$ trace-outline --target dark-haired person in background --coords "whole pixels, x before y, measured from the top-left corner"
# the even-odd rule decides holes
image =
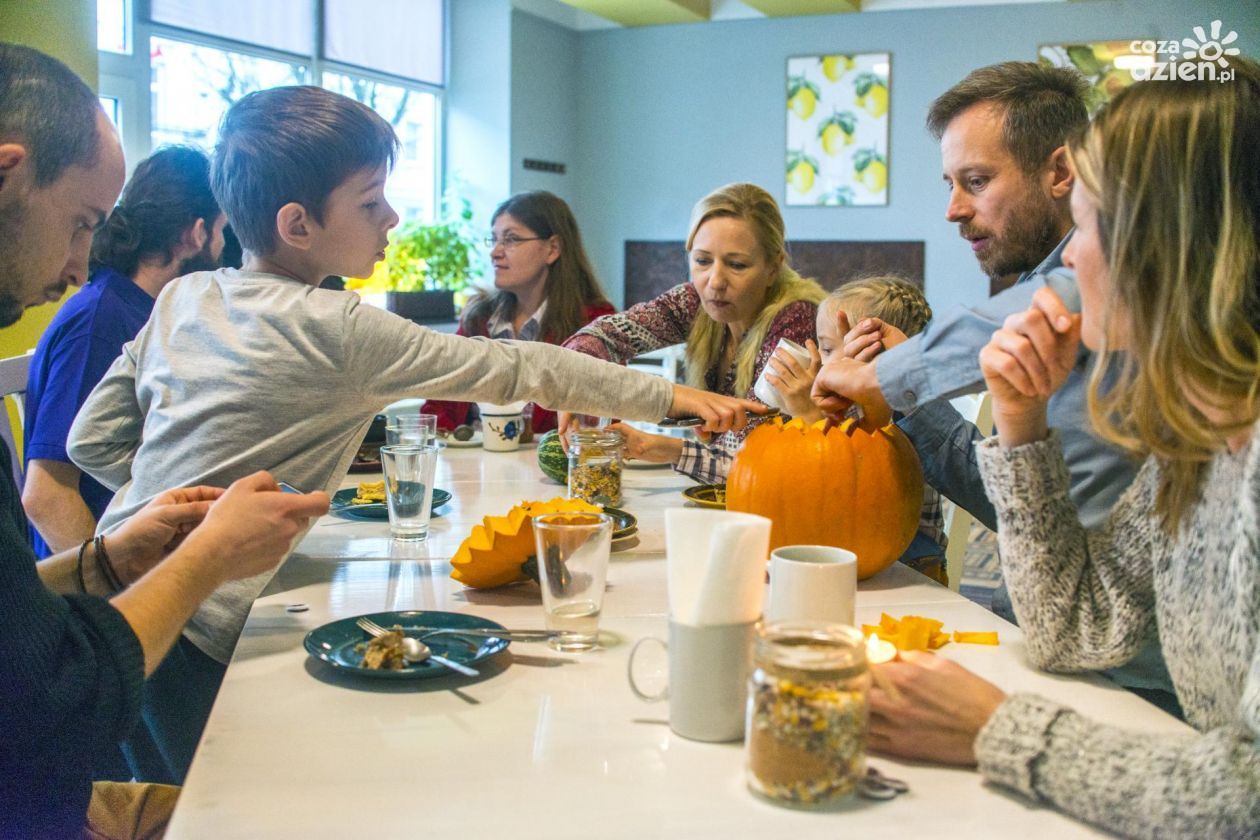
[[[492,236],[487,240],[494,269],[494,292],[477,296],[465,308],[457,334],[558,344],[593,320],[616,311],[603,292],[586,253],[575,217],[566,202],[548,191],[517,193],[497,207],[492,217]],[[466,402],[430,400],[420,410],[437,415],[439,428],[449,431],[472,420],[473,405]],[[556,428],[556,412],[534,405],[531,426],[536,433]]]
[[[225,217],[210,192],[208,156],[194,148],[174,146],[161,149],[137,166],[116,207],[93,237],[89,263],[89,282],[59,310],[35,349],[27,391],[25,426],[26,477],[22,500],[31,524],[32,545],[40,558],[74,547],[93,537],[97,522],[114,493],[81,471],[67,458],[66,436],[78,410],[120,352],[148,320],[158,293],[172,280],[187,273],[216,268],[223,248]]]

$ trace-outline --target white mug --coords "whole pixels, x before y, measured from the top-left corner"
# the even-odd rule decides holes
[[[768,622],[820,621],[850,625],[854,624],[857,575],[856,554],[845,549],[827,546],[803,545],[781,547],[771,552],[769,594],[765,617]]]
[[[739,741],[744,735],[747,692],[756,622],[724,625],[700,626],[685,625],[671,620],[669,624],[669,643],[654,637],[641,638],[631,650],[627,673],[632,691],[641,699],[647,701],[669,700],[669,725],[673,732],[688,739],[707,742]],[[667,648],[669,657],[669,684],[661,691],[652,695],[641,689],[633,673],[636,656],[642,645],[652,641]]]
[[[787,407],[777,389],[766,378],[767,373],[776,373],[768,359],[754,386],[754,394],[758,400],[773,408],[783,411],[787,411]],[[776,351],[781,349],[785,351],[801,365],[808,370],[812,360],[809,351],[804,347],[786,338],[781,338],[776,346]]]
[[[505,405],[498,405],[486,403],[477,403],[482,422],[482,443],[485,450],[497,452],[515,451],[519,448],[523,425],[523,410],[525,403],[516,403]]]

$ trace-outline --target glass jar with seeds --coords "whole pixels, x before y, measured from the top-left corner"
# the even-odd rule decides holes
[[[592,504],[615,506],[621,504],[624,443],[624,437],[620,432],[604,428],[587,428],[569,432],[568,469],[568,494],[570,498],[578,498]]]
[[[746,734],[746,771],[749,788],[772,801],[797,807],[817,807],[850,795],[864,774],[870,676],[862,636],[855,628],[816,622],[769,623],[760,629],[755,649],[753,671],[750,677]]]

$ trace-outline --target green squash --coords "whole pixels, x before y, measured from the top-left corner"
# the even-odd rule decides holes
[[[567,485],[568,462],[567,453],[560,439],[558,430],[547,431],[540,439],[537,449],[537,455],[540,468],[545,475],[560,484]]]

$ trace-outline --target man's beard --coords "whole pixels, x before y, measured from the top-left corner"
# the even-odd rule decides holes
[[[1032,270],[1052,252],[1061,239],[1057,207],[1052,199],[1039,192],[1030,192],[1026,199],[1008,213],[1008,227],[1000,242],[994,238],[991,231],[970,227],[965,223],[960,226],[960,232],[966,239],[989,235],[991,243],[987,253],[977,257],[981,268],[990,278],[996,280],[1007,276]]]
[[[23,270],[20,257],[20,244],[23,239],[25,206],[20,203],[16,206],[0,207],[0,328],[7,327],[20,320],[25,310],[25,306],[16,293],[21,289]]]
[[[180,262],[178,277],[201,271],[213,271],[220,267],[219,258],[211,251],[211,243],[209,238],[198,253]]]

